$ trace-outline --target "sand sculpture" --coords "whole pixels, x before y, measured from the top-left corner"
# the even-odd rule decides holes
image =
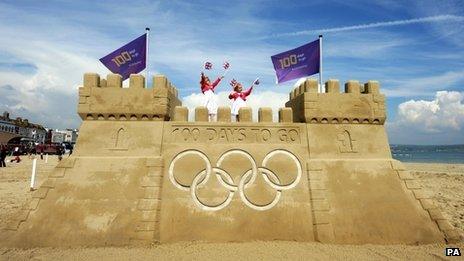
[[[154,88],[145,88],[143,75],[131,75],[129,88],[121,88],[121,76],[109,75],[105,81],[96,74],[85,74],[83,87],[79,89],[78,113],[83,120],[74,154],[61,162],[34,195],[32,200],[2,233],[3,242],[16,246],[92,246],[145,244],[195,240],[215,242],[262,240],[316,241],[325,243],[356,244],[372,243],[377,244],[451,242],[459,240],[460,236],[400,162],[392,159],[385,129],[385,97],[379,91],[379,84],[373,80],[362,86],[356,81],[346,82],[344,93],[340,93],[338,80],[328,80],[325,93],[317,93],[317,81],[309,79],[290,93],[289,101],[278,111],[278,122],[273,122],[271,108],[259,108],[258,122],[252,122],[252,109],[241,108],[238,122],[231,122],[230,107],[219,107],[217,122],[209,122],[206,107],[195,108],[193,122],[188,121],[188,108],[180,106],[176,88],[163,76],[154,76]]]

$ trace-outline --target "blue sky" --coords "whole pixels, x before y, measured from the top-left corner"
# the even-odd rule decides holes
[[[342,85],[346,80],[354,79],[364,82],[371,79],[380,81],[382,92],[387,95],[388,114],[387,129],[391,143],[414,144],[449,144],[464,143],[464,1],[395,1],[391,0],[355,1],[315,1],[216,1],[0,1],[0,110],[9,110],[14,117],[21,116],[54,128],[79,127],[80,121],[76,113],[77,103],[77,87],[81,85],[83,72],[97,72],[105,76],[109,71],[97,60],[115,49],[142,34],[147,26],[151,28],[150,74],[161,73],[166,75],[178,88],[185,104],[191,108],[201,102],[198,84],[199,74],[205,59],[218,66],[226,59],[232,64],[229,76],[244,82],[252,82],[258,75],[262,83],[249,101],[252,107],[269,106],[276,108],[283,106],[295,81],[278,86],[274,84],[274,72],[269,56],[304,44],[317,38],[320,33],[324,34],[324,79],[332,78],[339,79]],[[225,103],[229,86],[225,83],[219,87],[219,96]]]

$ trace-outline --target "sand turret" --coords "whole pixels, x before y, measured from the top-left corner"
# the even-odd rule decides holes
[[[325,243],[354,244],[404,244],[456,242],[461,236],[449,223],[427,193],[399,161],[392,159],[385,128],[385,97],[380,92],[378,82],[370,81],[361,86],[358,81],[348,81],[342,94],[338,80],[327,80],[325,93],[317,93],[317,81],[309,79],[291,92],[286,107],[278,110],[278,118],[274,122],[271,108],[258,108],[258,122],[252,122],[252,108],[241,108],[237,122],[231,122],[230,107],[218,108],[217,122],[208,122],[207,108],[199,106],[193,110],[193,120],[189,121],[189,110],[181,105],[176,90],[164,76],[155,76],[153,88],[144,88],[144,78],[139,75],[131,75],[129,88],[121,88],[121,77],[113,74],[102,80],[97,74],[86,74],[79,95],[78,112],[83,121],[73,156],[62,161],[34,195],[32,200],[1,234],[3,244],[18,246],[97,246],[145,244],[184,241],[232,242],[261,240],[315,241]]]

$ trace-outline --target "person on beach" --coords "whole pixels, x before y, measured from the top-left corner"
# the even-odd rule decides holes
[[[201,78],[200,82],[201,90],[204,95],[204,106],[208,109],[209,121],[215,121],[218,107],[216,93],[215,95],[214,90],[220,82],[224,77],[225,76],[221,76],[216,79],[213,83],[211,83],[209,77],[207,76],[202,72],[201,74]]]
[[[20,156],[20,152],[19,147],[16,146],[14,149],[13,154],[14,157],[15,155],[15,158],[10,160],[10,162],[16,161],[16,163],[19,163],[21,161]]]
[[[40,144],[39,147],[40,145],[39,149],[40,153],[40,159],[43,160],[44,152],[44,144]]]
[[[246,106],[246,100],[247,98],[251,93],[253,89],[253,84],[248,90],[244,91],[243,90],[242,84],[233,79],[230,84],[233,88],[234,91],[230,93],[229,98],[229,99],[233,100],[232,106],[231,113],[236,119],[237,122],[238,120],[238,115],[239,109]]]
[[[63,150],[61,146],[57,147],[57,150],[58,160],[61,161],[63,157]]]
[[[28,150],[28,158],[31,159],[35,158],[36,150],[34,146],[30,146]]]
[[[1,147],[0,154],[0,167],[6,167],[6,163],[5,160],[7,156],[7,152],[6,147],[2,145]]]

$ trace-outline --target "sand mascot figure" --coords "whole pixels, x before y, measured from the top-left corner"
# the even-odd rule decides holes
[[[258,85],[259,83],[259,78],[257,78],[252,84],[248,90],[244,91],[241,83],[235,80],[235,79],[231,80],[230,84],[233,88],[233,92],[230,93],[229,98],[229,99],[233,100],[231,111],[231,115],[235,116],[236,121],[238,121],[239,109],[243,107],[246,107],[246,100],[247,98],[251,93],[253,89],[254,85]]]

